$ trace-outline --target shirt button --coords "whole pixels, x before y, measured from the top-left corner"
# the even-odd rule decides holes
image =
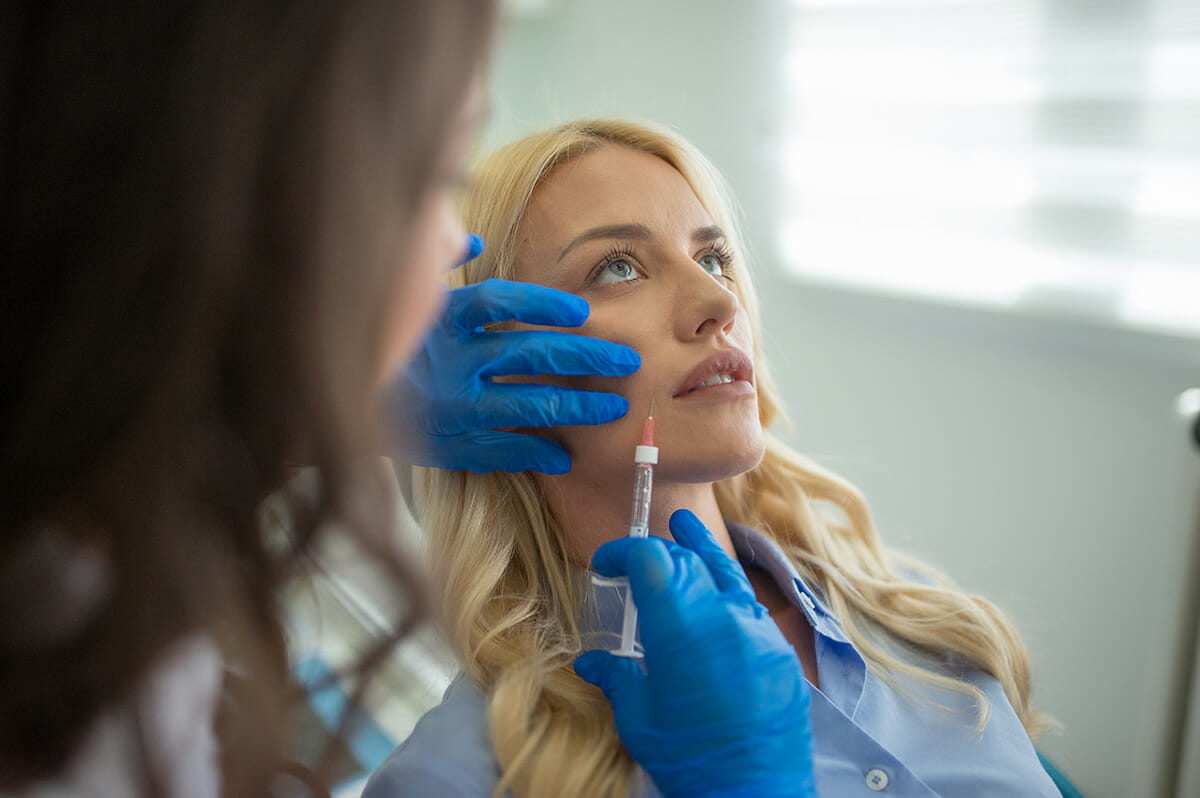
[[[877,768],[873,768],[865,773],[865,781],[866,785],[870,790],[878,792],[886,789],[890,779],[884,770]]]

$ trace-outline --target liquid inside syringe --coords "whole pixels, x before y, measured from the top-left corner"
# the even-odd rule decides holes
[[[653,469],[658,461],[658,449],[654,444],[654,422],[652,414],[645,422],[641,444],[635,448],[635,479],[629,536],[647,538],[653,478]],[[637,610],[627,583],[623,590],[624,608],[620,648],[612,653],[627,657],[641,657],[642,653],[636,650],[635,643],[637,632]]]
[[[646,537],[648,533],[649,512],[650,508],[653,477],[653,468],[658,459],[658,450],[654,443],[654,421],[652,415],[646,419],[643,431],[642,443],[635,450],[635,481],[629,535],[637,537]]]

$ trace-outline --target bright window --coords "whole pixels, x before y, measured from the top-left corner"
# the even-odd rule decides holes
[[[1200,336],[1200,3],[1195,0],[1092,0],[793,0],[784,158],[787,186],[781,249],[787,267],[808,278],[989,306],[1022,307],[1148,329]]]

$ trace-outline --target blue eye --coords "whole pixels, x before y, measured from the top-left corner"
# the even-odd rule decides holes
[[[735,260],[733,250],[726,244],[722,242],[711,247],[697,256],[696,261],[705,271],[715,278],[720,278],[728,282],[733,282],[733,265]]]
[[[625,282],[637,279],[638,275],[637,270],[625,259],[616,259],[603,265],[595,278],[595,282],[605,284]]]
[[[717,254],[711,253],[707,253],[700,256],[697,261],[703,269],[712,275],[717,277],[724,276],[725,263]]]

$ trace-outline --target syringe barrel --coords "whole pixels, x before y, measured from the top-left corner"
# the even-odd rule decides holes
[[[631,515],[630,534],[643,537],[648,535],[648,526],[653,477],[653,466],[647,463],[637,463],[635,470],[635,484],[633,494],[633,503]]]

